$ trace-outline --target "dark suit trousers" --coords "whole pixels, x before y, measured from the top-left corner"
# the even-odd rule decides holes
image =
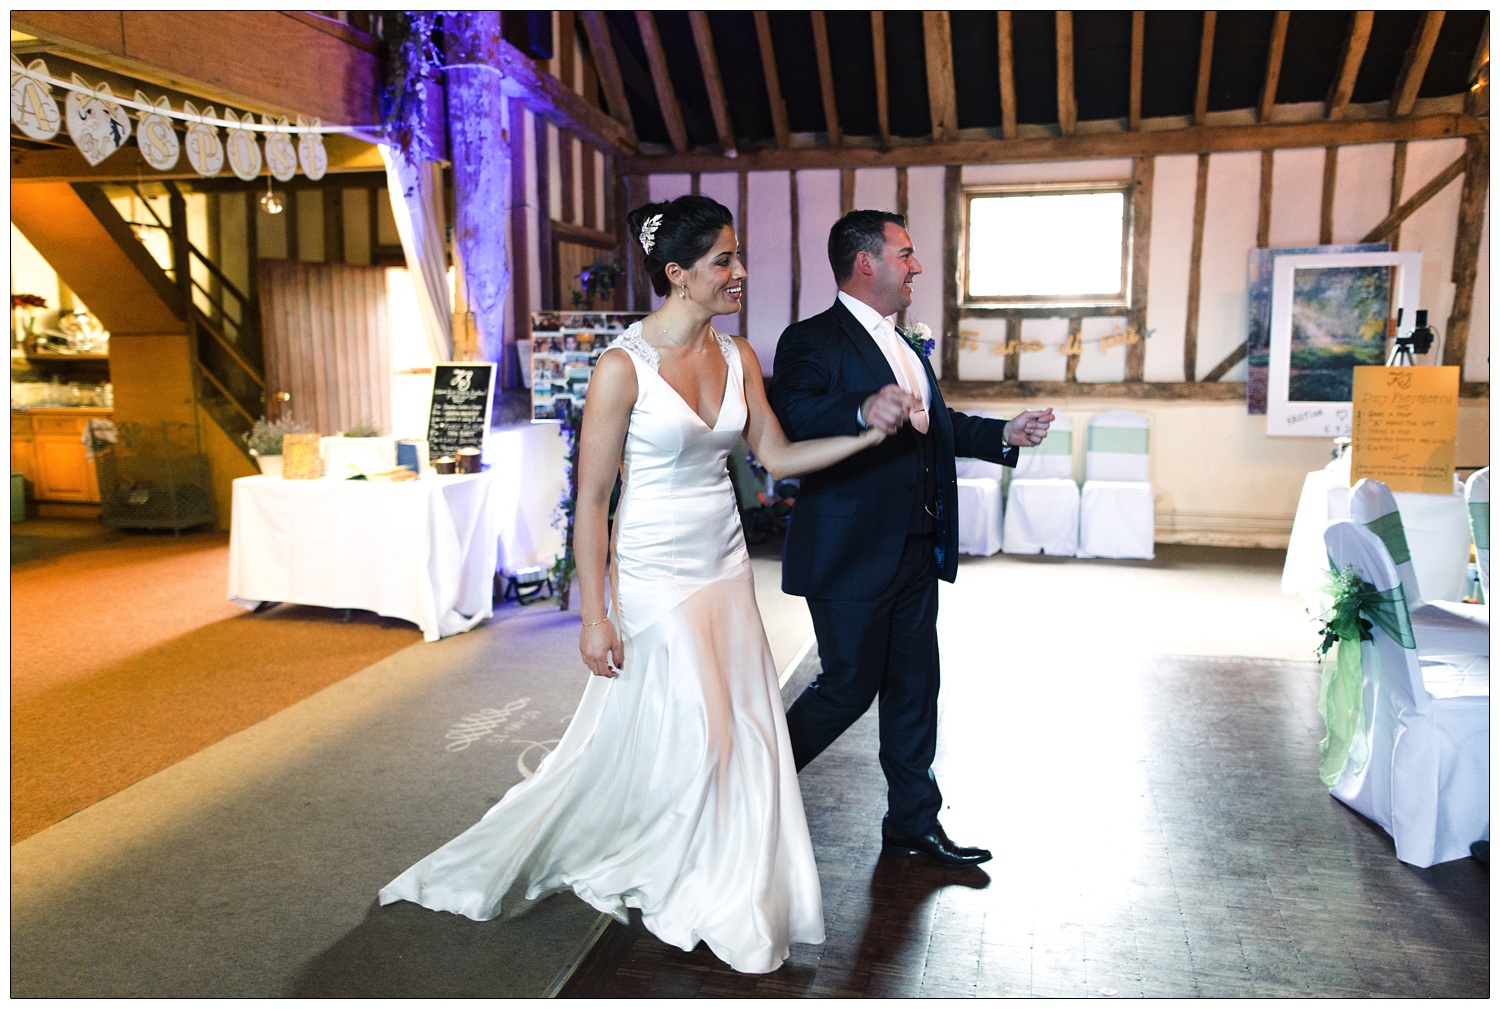
[[[795,762],[799,771],[863,714],[879,696],[880,761],[888,783],[888,827],[896,833],[920,835],[932,830],[943,801],[930,767],[936,750],[939,665],[936,626],[938,607],[938,575],[931,535],[908,536],[897,576],[883,593],[871,600],[807,599],[817,639],[822,672],[790,708],[787,718]]]

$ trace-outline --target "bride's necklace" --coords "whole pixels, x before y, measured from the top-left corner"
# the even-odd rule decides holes
[[[673,339],[667,329],[657,312],[652,312],[650,318],[655,320],[657,326],[665,340],[670,344],[676,348],[688,352],[687,342],[679,342]]]

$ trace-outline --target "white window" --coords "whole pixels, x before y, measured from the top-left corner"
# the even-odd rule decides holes
[[[1000,308],[1128,305],[1130,229],[1129,183],[1061,187],[977,188],[965,191],[965,230],[963,254],[962,299],[966,305]]]

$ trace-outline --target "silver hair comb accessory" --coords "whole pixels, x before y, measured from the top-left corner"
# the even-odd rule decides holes
[[[663,214],[659,213],[646,220],[642,227],[639,238],[640,244],[647,255],[651,254],[655,243],[655,234],[663,219]]]

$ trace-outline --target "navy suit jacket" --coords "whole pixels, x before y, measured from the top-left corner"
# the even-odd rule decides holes
[[[921,436],[907,424],[894,436],[831,467],[803,477],[789,523],[783,559],[783,590],[790,594],[823,599],[867,599],[880,594],[895,577],[921,483]],[[840,301],[829,310],[790,326],[782,335],[775,354],[770,402],[789,440],[859,434],[857,412],[866,397],[897,380],[876,341]],[[957,564],[957,493],[955,457],[973,457],[1014,466],[1019,452],[1003,444],[1005,421],[971,416],[947,409],[929,361],[922,360],[930,390],[928,436],[933,442],[940,515],[935,529],[940,578],[953,582]]]

